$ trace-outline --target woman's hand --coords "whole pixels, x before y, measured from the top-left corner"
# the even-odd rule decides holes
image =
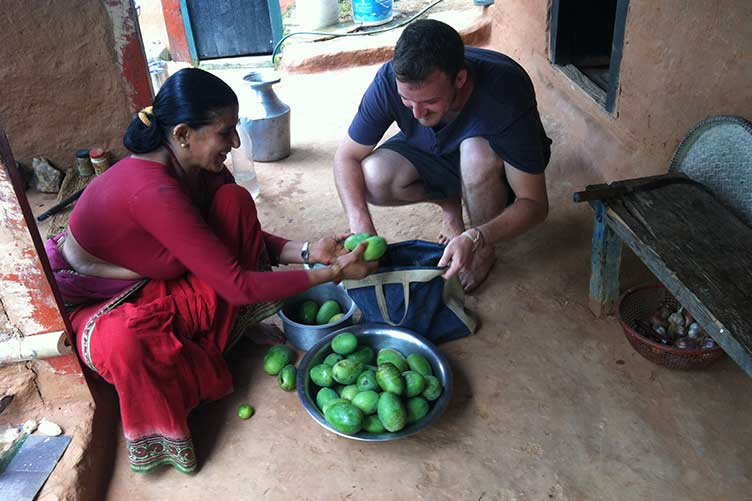
[[[363,254],[368,246],[365,242],[361,242],[354,250],[336,258],[335,262],[340,268],[340,275],[337,280],[346,279],[362,279],[376,271],[378,267],[378,261],[372,261],[368,262],[363,260]]]
[[[312,243],[310,247],[310,261],[313,263],[320,263],[328,265],[333,263],[336,258],[345,254],[348,252],[343,245],[344,240],[350,235],[348,234],[330,237],[326,237]]]

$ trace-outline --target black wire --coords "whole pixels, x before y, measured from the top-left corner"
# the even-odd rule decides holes
[[[404,26],[423,14],[444,0],[437,0],[432,3],[411,17],[393,26],[385,28],[377,29],[372,31],[353,33],[337,33],[314,31],[303,31],[290,33],[282,37],[277,43],[274,48],[271,56],[273,64],[278,51],[285,40],[296,35],[316,35],[327,36],[333,38],[339,37],[372,35],[390,31]]]

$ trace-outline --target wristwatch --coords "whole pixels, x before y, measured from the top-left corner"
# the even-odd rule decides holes
[[[309,241],[305,241],[302,246],[301,253],[301,257],[305,265],[310,267],[311,266],[310,259],[310,243]]]

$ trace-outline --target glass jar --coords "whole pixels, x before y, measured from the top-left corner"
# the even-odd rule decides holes
[[[92,148],[89,153],[92,166],[95,174],[99,175],[109,168],[109,162],[107,156],[107,152],[100,148]]]
[[[90,158],[88,149],[80,149],[76,151],[76,162],[77,168],[79,175],[83,177],[87,177],[93,175],[94,171]]]

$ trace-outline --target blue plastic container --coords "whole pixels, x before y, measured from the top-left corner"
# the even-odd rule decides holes
[[[361,23],[366,26],[373,26],[387,23],[393,19],[393,0],[352,0],[353,14],[354,22]]]

